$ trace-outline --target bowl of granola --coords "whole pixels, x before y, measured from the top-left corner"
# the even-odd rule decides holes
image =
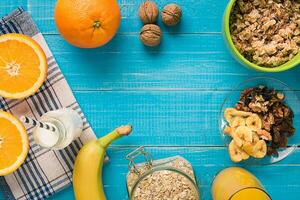
[[[300,124],[300,103],[296,93],[289,86],[277,79],[266,77],[256,77],[243,82],[230,92],[223,102],[219,117],[219,126],[222,139],[228,148],[229,156],[233,162],[239,162],[247,164],[271,164],[279,161],[290,155],[297,147],[300,143],[300,134],[296,134],[296,130]]]
[[[260,71],[269,72],[278,72],[288,70],[300,64],[300,2],[296,0],[230,0],[225,11],[223,21],[223,33],[225,42],[234,58],[246,67]]]

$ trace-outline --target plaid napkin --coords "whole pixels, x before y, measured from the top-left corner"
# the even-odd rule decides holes
[[[69,146],[63,150],[57,151],[51,151],[41,147],[34,143],[32,133],[33,127],[27,127],[27,131],[29,136],[30,147],[29,152],[24,164],[14,173],[0,178],[0,191],[4,194],[6,199],[11,200],[17,199],[20,200],[33,200],[44,199],[71,184],[72,180],[72,175],[73,163],[76,155],[81,146],[88,140],[95,138],[95,135],[92,130],[75,99],[71,90],[59,68],[41,33],[39,31],[28,12],[24,12],[23,8],[19,8],[0,20],[0,34],[11,33],[11,32],[22,33],[28,35],[38,42],[46,53],[48,64],[48,74],[47,79],[43,85],[36,94],[23,100],[10,100],[0,97],[0,109],[7,111],[16,116],[26,115],[33,118],[38,119],[47,111],[54,110],[64,107],[72,108],[80,114],[84,121],[84,131],[81,138],[78,139]]]

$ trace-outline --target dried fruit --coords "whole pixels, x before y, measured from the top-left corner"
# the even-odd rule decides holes
[[[236,116],[238,117],[235,117],[231,120],[229,124],[230,124],[230,127],[235,128],[241,126],[245,126],[246,122],[246,120],[242,117]]]
[[[267,151],[267,146],[265,141],[263,140],[258,140],[260,141],[256,142],[253,148],[253,152],[251,156],[255,157],[256,158],[262,158],[266,155]]]
[[[245,126],[239,126],[234,132],[233,136],[233,140],[234,140],[237,146],[242,147],[244,143],[248,142],[252,142],[253,140],[253,136],[252,131],[249,127]]]
[[[262,126],[262,122],[260,118],[257,114],[253,114],[247,118],[246,121],[247,127],[248,127],[254,131],[256,131],[260,130]]]
[[[239,161],[245,160],[249,158],[249,155],[245,152],[238,146],[236,144],[233,139],[230,143],[228,149],[229,147],[229,154],[232,161],[237,162],[241,162]]]
[[[249,155],[255,158],[262,158],[266,155],[267,151],[267,146],[265,141],[263,140],[258,140],[257,142],[253,143],[248,142],[243,145],[242,149]]]
[[[233,119],[231,118],[238,117],[247,117],[251,115],[253,113],[249,112],[240,111],[234,108],[226,108],[224,112],[224,116],[228,123],[229,122]]]
[[[230,126],[226,126],[224,129],[224,133],[230,135],[231,137],[232,132],[232,128]]]
[[[147,46],[155,46],[159,45],[161,40],[162,34],[160,27],[154,24],[147,24],[146,26],[145,24],[141,30],[140,35],[140,40]]]
[[[139,14],[140,18],[144,24],[151,24],[156,23],[158,16],[158,9],[156,4],[152,1],[146,1],[142,3],[139,9]]]
[[[181,19],[182,15],[182,11],[180,7],[176,4],[172,3],[173,4],[169,4],[164,7],[162,13],[161,11],[162,20],[164,24],[169,26],[173,26],[179,23]]]
[[[272,137],[270,133],[265,130],[261,129],[263,130],[260,130],[256,133],[260,136],[259,137],[265,140],[270,141],[272,140]]]
[[[289,106],[284,103],[285,96],[282,92],[278,92],[274,89],[270,89],[265,86],[257,86],[259,87],[249,88],[242,92],[239,100],[235,106],[236,109],[242,111],[251,111],[257,115],[262,121],[262,124],[254,125],[260,128],[256,131],[260,138],[266,141],[270,147],[268,147],[268,155],[278,155],[277,149],[280,147],[286,147],[288,141],[288,137],[292,136],[295,132],[295,128],[293,126],[293,122],[294,116],[293,112]],[[246,125],[252,127],[248,124],[246,119]]]

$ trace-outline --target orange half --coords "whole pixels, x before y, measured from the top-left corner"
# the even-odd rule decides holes
[[[7,98],[16,99],[21,99],[29,96],[35,93],[40,87],[46,79],[47,71],[47,61],[45,53],[36,41],[29,37],[21,34],[12,33],[0,36],[0,96]]]
[[[25,128],[21,122],[17,118],[10,114],[6,112],[0,110],[0,176],[8,175],[19,168],[24,161],[27,155],[29,146],[28,143],[28,136]]]

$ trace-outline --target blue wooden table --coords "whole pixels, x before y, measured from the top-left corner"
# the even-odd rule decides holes
[[[160,47],[150,48],[143,46],[139,40],[139,31],[142,25],[137,15],[140,0],[119,0],[122,14],[121,26],[117,35],[110,43],[101,48],[88,50],[75,48],[66,43],[58,33],[53,18],[55,0],[0,0],[0,12],[1,16],[11,11],[18,6],[22,6],[29,11],[43,33],[78,101],[98,136],[103,135],[119,125],[129,123],[133,124],[135,130],[130,137],[121,139],[112,145],[108,151],[112,161],[104,168],[104,176],[105,190],[109,200],[118,200],[127,199],[125,176],[128,170],[125,155],[140,145],[145,145],[155,158],[159,158],[177,155],[182,155],[193,163],[200,186],[200,190],[203,200],[211,200],[210,186],[214,176],[221,169],[235,165],[230,161],[227,151],[222,142],[218,128],[218,112],[227,92],[240,82],[254,76],[273,76],[285,82],[298,91],[300,90],[300,67],[289,71],[277,74],[264,74],[248,70],[235,61],[224,46],[221,31],[221,24],[223,12],[227,3],[227,0],[175,0],[183,8],[183,21],[178,27],[167,28],[160,24],[164,34]],[[245,167],[260,179],[274,200],[298,200],[300,196],[300,150],[296,150],[291,156],[281,162],[268,166],[257,166]],[[74,200],[72,186],[49,199],[55,200]],[[160,9],[170,1],[162,0],[157,0]],[[300,128],[299,123],[295,127]]]

